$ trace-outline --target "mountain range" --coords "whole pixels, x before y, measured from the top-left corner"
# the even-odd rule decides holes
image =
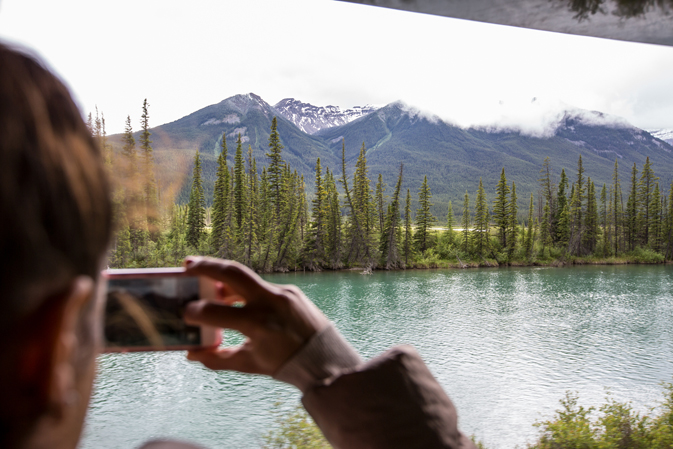
[[[509,181],[515,181],[521,206],[527,205],[530,194],[537,191],[539,172],[545,157],[549,157],[556,181],[563,167],[571,181],[576,178],[578,156],[582,155],[586,173],[596,184],[598,193],[603,183],[610,185],[615,161],[619,162],[621,182],[626,194],[632,165],[636,163],[640,170],[648,155],[664,189],[668,190],[673,172],[673,146],[666,140],[667,134],[653,134],[630,125],[623,120],[597,112],[569,109],[560,118],[553,133],[546,137],[534,137],[515,131],[499,129],[464,129],[445,122],[429,113],[418,111],[398,101],[382,107],[366,106],[342,110],[337,106],[318,107],[288,97],[273,106],[253,93],[234,96],[199,110],[180,119],[151,129],[157,163],[191,174],[190,164],[196,149],[201,152],[207,198],[211,198],[222,135],[226,133],[229,163],[233,164],[236,138],[240,133],[244,152],[251,147],[260,169],[267,161],[268,138],[272,119],[276,116],[285,160],[306,178],[309,195],[312,191],[316,159],[336,173],[341,173],[341,148],[345,145],[348,170],[353,171],[355,159],[364,143],[372,183],[380,172],[387,187],[386,194],[391,194],[401,162],[405,165],[403,189],[409,188],[414,200],[425,175],[432,190],[435,216],[445,217],[448,201],[453,200],[455,214],[459,216],[465,190],[474,198],[481,176],[489,199],[495,196],[495,187],[504,166]],[[187,202],[190,182],[188,174],[177,196],[178,202]],[[120,134],[110,138],[114,146],[120,147]]]

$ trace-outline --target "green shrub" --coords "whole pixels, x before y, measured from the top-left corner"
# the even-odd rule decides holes
[[[281,411],[282,403],[275,403],[275,408],[273,412],[276,415],[275,420],[275,428],[265,433],[262,437],[264,443],[262,449],[326,449],[331,447],[320,430],[301,405],[299,404],[289,411]]]

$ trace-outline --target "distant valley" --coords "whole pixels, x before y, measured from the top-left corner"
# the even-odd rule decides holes
[[[582,155],[587,175],[599,186],[611,182],[615,159],[619,161],[622,185],[627,186],[633,162],[640,169],[648,156],[664,190],[668,191],[673,171],[673,131],[662,130],[651,133],[631,126],[622,120],[596,112],[569,110],[562,116],[553,135],[544,138],[527,136],[519,132],[500,130],[464,129],[448,124],[426,112],[417,111],[399,102],[380,107],[366,106],[342,110],[335,106],[320,107],[289,98],[272,106],[253,93],[234,96],[204,108],[173,122],[151,128],[157,163],[185,172],[184,184],[177,194],[178,201],[185,203],[188,195],[190,166],[196,148],[202,153],[206,197],[211,197],[215,174],[215,162],[220,150],[222,135],[226,134],[229,160],[232,165],[237,135],[241,135],[244,153],[251,146],[259,168],[265,165],[271,119],[276,115],[285,160],[304,177],[311,194],[316,160],[319,156],[323,165],[340,174],[342,141],[345,145],[348,168],[352,174],[355,160],[364,142],[372,181],[381,173],[390,194],[401,162],[404,166],[404,189],[410,188],[414,199],[425,175],[432,190],[435,216],[445,217],[448,200],[453,200],[455,212],[459,210],[466,189],[473,197],[481,177],[491,200],[502,168],[506,170],[508,180],[516,182],[521,204],[527,203],[530,193],[537,192],[537,180],[544,157],[550,157],[556,180],[563,167],[571,180],[576,176],[577,158]],[[120,149],[120,134],[111,137],[114,146]]]

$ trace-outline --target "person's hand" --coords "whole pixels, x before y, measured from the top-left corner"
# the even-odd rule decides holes
[[[265,281],[247,267],[236,262],[204,257],[188,257],[185,262],[188,275],[205,276],[220,282],[219,294],[220,304],[203,300],[190,303],[185,310],[185,322],[194,325],[207,325],[232,329],[240,332],[248,338],[240,347],[202,349],[189,351],[187,356],[189,360],[198,361],[213,370],[232,370],[250,373],[273,375],[309,338],[328,324],[328,320],[297,286],[273,284]]]

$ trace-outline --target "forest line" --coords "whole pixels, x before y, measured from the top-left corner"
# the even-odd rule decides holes
[[[412,215],[410,190],[400,191],[405,169],[400,164],[398,178],[389,195],[380,173],[372,189],[364,144],[360,150],[352,179],[348,174],[343,142],[340,174],[316,161],[314,191],[309,201],[304,178],[283,159],[281,139],[273,117],[265,163],[259,171],[250,144],[245,152],[240,134],[236,140],[233,166],[229,166],[227,138],[223,133],[211,209],[206,207],[199,151],[195,152],[189,204],[183,205],[162,201],[156,178],[147,100],[143,104],[138,149],[128,116],[121,151],[115,153],[107,141],[104,118],[88,116],[90,129],[101,147],[114,185],[115,212],[118,228],[109,257],[110,267],[179,266],[186,255],[197,254],[234,259],[260,272],[335,269],[354,267],[377,269],[450,266],[549,264],[600,261],[662,262],[673,257],[673,183],[667,195],[662,191],[648,157],[640,171],[634,162],[625,196],[617,160],[610,185],[599,186],[600,193],[584,169],[581,154],[572,182],[563,168],[556,185],[549,157],[541,165],[537,204],[531,192],[527,218],[520,221],[515,182],[508,183],[504,167],[495,189],[495,199],[490,205],[481,179],[473,201],[466,190],[458,221],[450,201],[446,215],[439,220],[431,214],[432,194],[426,176],[417,193],[419,207]]]

